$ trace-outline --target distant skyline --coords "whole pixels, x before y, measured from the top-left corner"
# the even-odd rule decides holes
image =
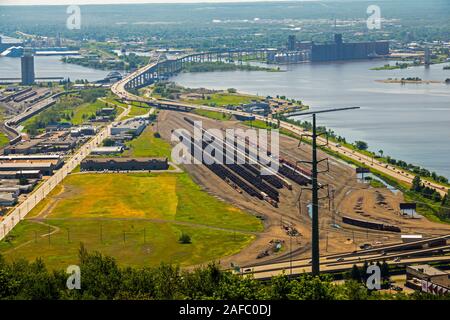
[[[235,3],[242,2],[261,2],[284,1],[320,1],[318,0],[61,0],[57,1],[47,0],[0,0],[0,5],[70,5],[103,4],[143,4],[160,3],[158,4],[167,3],[222,3],[231,2]]]

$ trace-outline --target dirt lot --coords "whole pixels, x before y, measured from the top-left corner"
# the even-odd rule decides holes
[[[423,234],[424,237],[429,235],[450,233],[450,225],[439,224],[422,219],[408,219],[399,215],[399,203],[403,201],[403,197],[385,188],[373,188],[357,181],[354,168],[341,161],[329,159],[329,171],[320,174],[318,182],[334,191],[334,201],[324,197],[329,195],[325,186],[318,195],[325,198],[320,202],[319,216],[320,220],[321,255],[354,250],[363,243],[384,244],[401,240],[399,233],[375,231],[343,224],[341,217],[345,215],[399,226],[403,233]],[[292,182],[293,189],[281,188],[279,208],[275,208],[267,202],[259,200],[244,193],[240,193],[202,165],[184,165],[183,168],[191,174],[194,180],[208,192],[252,214],[263,217],[266,231],[249,246],[236,255],[221,261],[226,267],[232,261],[242,265],[285,260],[292,254],[292,258],[304,258],[310,256],[311,221],[307,206],[311,200],[311,192]],[[194,120],[201,120],[204,129],[249,128],[238,121],[218,121],[188,113],[171,111],[161,111],[158,116],[158,126],[162,137],[170,142],[172,129],[184,128],[192,132],[192,126],[182,118],[188,117]],[[311,159],[311,151],[308,145],[299,146],[296,139],[280,135],[280,156],[292,162]],[[289,238],[285,226],[291,226],[299,232],[298,236]],[[273,240],[278,240],[283,243],[282,250],[273,253]],[[257,255],[266,250],[270,252],[268,256],[257,259]],[[325,153],[319,151],[319,159],[328,158]],[[324,161],[318,169],[325,170],[326,166]],[[358,199],[362,203],[357,207]],[[305,163],[305,169],[309,169]]]

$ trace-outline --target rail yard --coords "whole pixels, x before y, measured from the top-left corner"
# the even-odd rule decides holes
[[[237,255],[220,260],[225,264],[232,262],[245,265],[281,263],[302,258],[294,266],[307,260],[305,266],[307,271],[310,258],[311,220],[309,213],[311,194],[305,189],[309,183],[308,175],[309,169],[306,164],[296,163],[310,158],[311,149],[309,145],[298,145],[298,140],[280,135],[280,155],[283,170],[278,173],[281,177],[273,176],[258,176],[255,165],[183,165],[186,169],[205,190],[261,218],[267,228],[250,246]],[[329,158],[329,171],[321,175],[318,182],[322,185],[321,196],[328,196],[328,190],[333,190],[333,197],[322,200],[320,204],[320,234],[322,255],[338,254],[360,250],[360,246],[379,247],[400,242],[402,234],[422,234],[425,238],[450,235],[450,226],[429,221],[425,218],[415,219],[402,215],[399,208],[400,203],[404,201],[402,194],[383,188],[373,188],[357,179],[354,167],[329,157],[320,151],[320,158]],[[204,129],[213,128],[234,128],[249,129],[238,121],[217,121],[183,112],[161,110],[158,119],[161,136],[169,142],[173,128],[182,128],[192,132],[193,122],[201,120]],[[403,254],[392,253],[386,257],[382,255],[371,257],[373,261],[402,257]],[[419,254],[434,256],[438,251],[442,256],[447,250],[444,244],[442,252],[437,249],[425,251]],[[285,249],[281,252],[275,253],[271,250],[272,244],[282,242]],[[358,253],[355,259],[359,262],[367,260],[365,256]],[[340,265],[352,267],[349,261]]]

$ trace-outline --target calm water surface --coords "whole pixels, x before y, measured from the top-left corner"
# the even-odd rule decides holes
[[[110,71],[98,70],[76,65],[64,63],[60,61],[61,57],[59,56],[35,56],[35,77],[60,77],[69,78],[73,81],[80,79],[92,81],[103,79]],[[0,78],[21,78],[21,73],[21,58],[0,57]]]

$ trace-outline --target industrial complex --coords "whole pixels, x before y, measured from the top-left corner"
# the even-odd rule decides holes
[[[319,44],[312,41],[297,41],[295,35],[289,35],[286,50],[272,53],[268,55],[268,62],[284,64],[306,62],[315,62],[336,61],[347,60],[370,59],[388,56],[390,52],[390,41],[352,42],[344,42],[342,34],[334,34],[334,41],[331,43]]]

